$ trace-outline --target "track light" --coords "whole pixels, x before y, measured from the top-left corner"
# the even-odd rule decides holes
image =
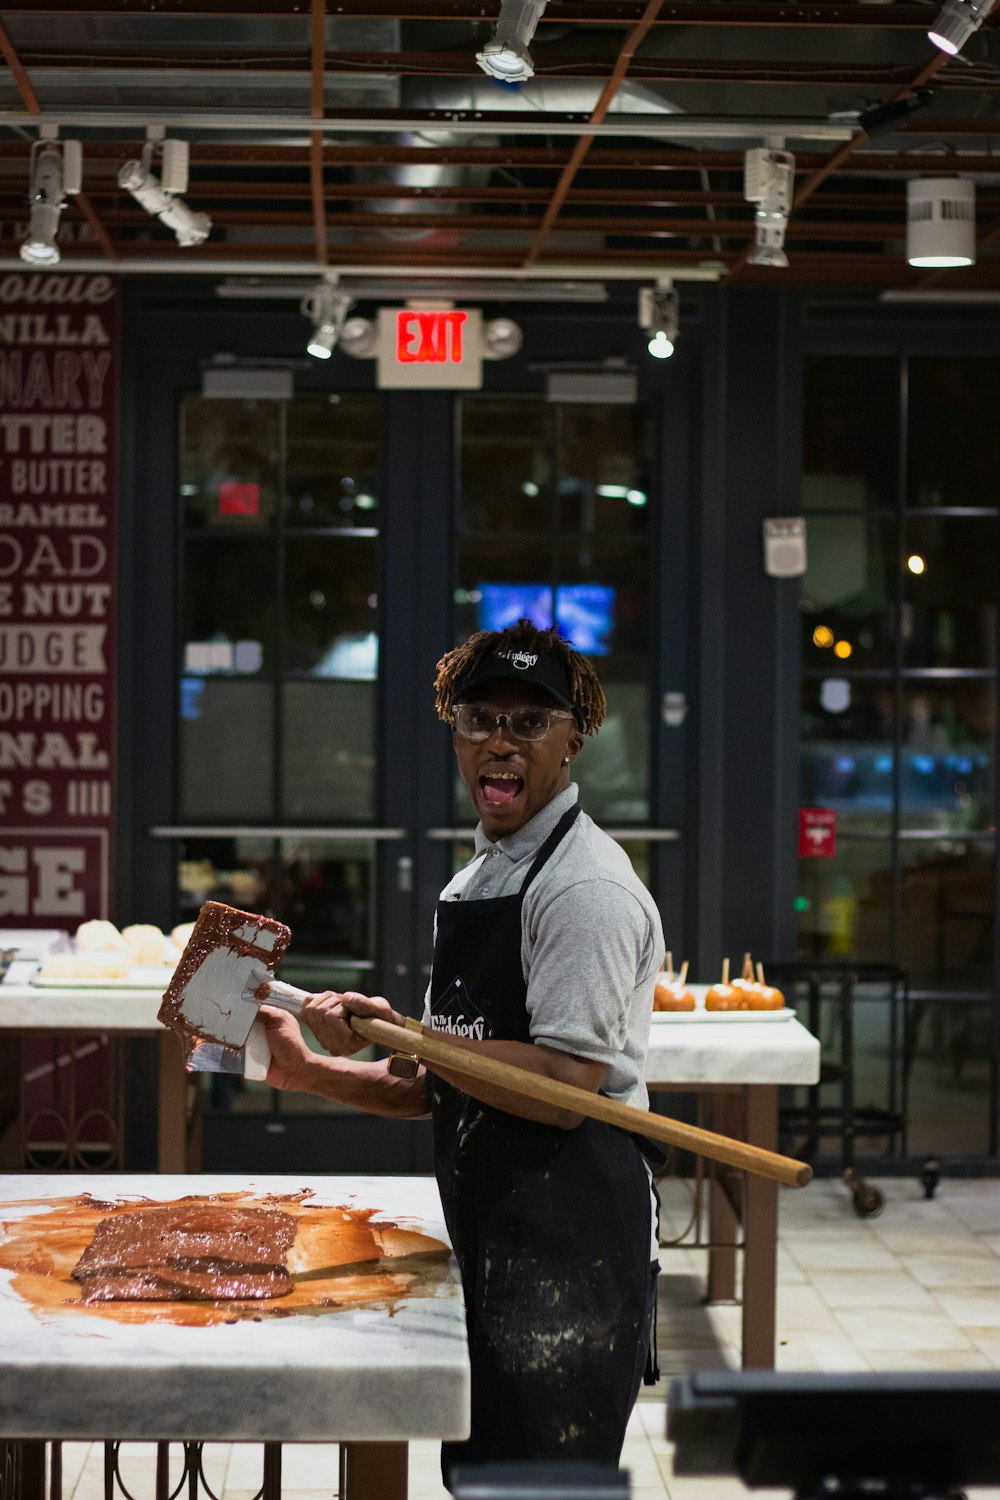
[[[769,145],[746,150],[744,160],[744,198],[755,205],[755,243],[747,258],[748,264],[781,268],[787,267],[788,261],[783,247],[793,195],[794,173],[794,155]]]
[[[654,287],[643,287],[639,289],[638,319],[640,327],[649,334],[647,348],[650,355],[658,359],[664,359],[673,355],[678,337],[679,327],[679,296],[669,280],[664,278]]]
[[[189,247],[202,243],[211,232],[212,222],[207,214],[192,210],[180,195],[187,189],[188,167],[188,142],[178,140],[162,140],[163,176],[162,182],[152,171],[152,159],[156,141],[148,140],[139,159],[127,160],[120,169],[118,176],[119,185],[131,194],[142,207],[172,230],[180,246]]]
[[[79,193],[82,185],[82,149],[79,140],[59,142],[54,139],[42,139],[33,143],[31,150],[31,167],[28,197],[29,211],[29,229],[27,238],[20,245],[20,257],[34,266],[49,267],[59,264],[60,254],[56,237],[66,196]]]
[[[995,0],[946,0],[934,25],[928,32],[928,37],[933,44],[949,55],[957,55],[971,35],[976,31],[993,8]]]
[[[927,179],[910,179],[907,184],[907,259],[910,265],[922,268],[948,268],[974,265],[976,248],[975,183],[971,178],[942,177]]]
[[[534,76],[534,68],[528,48],[547,0],[501,0],[500,13],[493,37],[476,56],[477,63],[488,75],[503,82],[518,83]]]
[[[519,324],[507,317],[497,317],[486,322],[483,329],[483,356],[488,359],[504,359],[517,355],[523,344],[523,333]]]
[[[347,312],[353,304],[353,298],[347,293],[339,290],[334,279],[325,279],[309,294],[300,303],[302,314],[313,321],[313,331],[307,346],[307,352],[315,358],[328,359],[340,340],[344,328]]]

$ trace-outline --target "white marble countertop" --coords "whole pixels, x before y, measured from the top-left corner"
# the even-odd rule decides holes
[[[648,1085],[716,1083],[811,1084],[819,1081],[820,1043],[795,1019],[752,1019],[744,1012],[701,1020],[682,1013],[680,1019],[652,1021],[646,1077]],[[81,1030],[138,1034],[164,1031],[156,1017],[162,997],[162,990],[104,986],[61,988],[33,986],[27,981],[36,964],[15,964],[0,988],[0,1030],[64,1031]],[[708,986],[691,986],[701,998]]]
[[[645,1077],[649,1088],[686,1084],[816,1084],[820,1076],[820,1042],[795,1018],[766,1020],[728,1019],[720,1012],[715,1020],[652,1021]]]
[[[80,1307],[43,1309],[28,1300],[11,1271],[0,1269],[0,1435],[12,1437],[344,1441],[400,1441],[412,1438],[461,1438],[469,1432],[469,1369],[463,1301],[454,1257],[446,1261],[410,1262],[418,1293],[391,1302],[352,1308],[312,1307],[309,1312],[204,1327],[120,1322]],[[16,1220],[57,1209],[60,1202],[86,1192],[98,1199],[168,1201],[190,1194],[237,1192],[288,1194],[310,1187],[317,1203],[375,1210],[374,1225],[387,1220],[448,1243],[435,1182],[431,1177],[366,1177],[72,1176],[0,1175],[0,1237],[10,1241]]]
[[[165,1030],[156,1017],[170,973],[159,988],[132,988],[122,984],[64,987],[35,986],[28,981],[39,965],[31,962],[15,961],[0,986],[0,1029],[13,1030],[98,1031],[136,1033],[157,1033]]]

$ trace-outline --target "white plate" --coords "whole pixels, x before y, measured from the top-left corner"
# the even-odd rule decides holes
[[[796,1013],[794,1009],[786,1008],[779,1010],[750,1010],[708,1011],[699,1005],[692,1011],[654,1011],[651,1017],[652,1023],[681,1023],[779,1022],[793,1019]]]
[[[108,990],[153,989],[165,990],[174,972],[174,967],[166,964],[160,966],[135,967],[126,978],[78,978],[60,977],[46,978],[36,973],[28,982],[34,987],[67,990]]]

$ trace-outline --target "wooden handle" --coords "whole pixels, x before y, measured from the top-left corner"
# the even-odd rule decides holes
[[[806,1186],[813,1174],[810,1165],[729,1137],[630,1106],[456,1046],[416,1026],[401,1027],[372,1017],[350,1016],[351,1028],[367,1040],[521,1095],[696,1153],[791,1186]]]

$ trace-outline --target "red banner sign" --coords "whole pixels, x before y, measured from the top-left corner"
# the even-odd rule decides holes
[[[815,808],[800,808],[799,813],[799,829],[798,850],[800,858],[834,857],[836,852],[836,814],[834,810]]]
[[[85,918],[110,915],[114,752],[117,290],[109,276],[49,274],[0,276],[0,825],[0,926],[74,928]]]

